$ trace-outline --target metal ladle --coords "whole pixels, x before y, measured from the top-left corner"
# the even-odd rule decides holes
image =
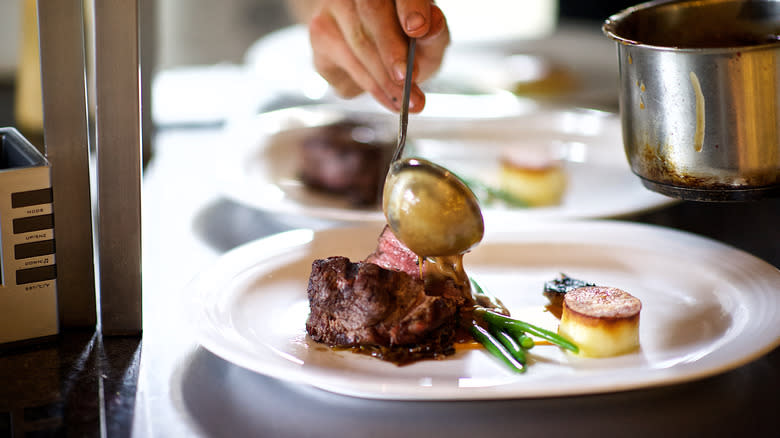
[[[397,149],[386,178],[383,194],[383,210],[389,226],[397,238],[420,257],[436,257],[462,254],[480,242],[484,233],[484,222],[477,198],[464,182],[447,169],[421,158],[401,158],[405,146],[408,115],[408,105],[414,56],[415,39],[410,39]]]
[[[416,43],[416,38],[410,38],[407,57],[406,72],[404,79],[404,84],[402,102],[402,106],[400,112],[400,118],[398,138],[396,149],[391,162],[399,160],[403,153],[405,147],[408,122],[408,114],[414,62]]]

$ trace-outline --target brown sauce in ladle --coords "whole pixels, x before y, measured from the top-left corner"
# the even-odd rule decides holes
[[[388,223],[396,237],[418,256],[420,263],[427,259],[428,275],[452,278],[456,283],[468,287],[469,283],[462,261],[463,255],[481,241],[484,234],[484,223],[478,200],[471,190],[456,176],[446,169],[427,160],[419,158],[408,158],[392,163],[385,182],[383,197],[383,210]]]

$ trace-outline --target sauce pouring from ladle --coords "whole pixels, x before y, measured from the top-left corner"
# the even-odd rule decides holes
[[[405,145],[408,120],[408,108],[414,57],[415,39],[410,39],[397,148],[386,178],[383,194],[383,210],[389,226],[397,238],[422,259],[426,257],[440,257],[462,255],[481,241],[484,233],[484,222],[477,198],[461,179],[448,170],[427,160],[420,158],[401,159]]]

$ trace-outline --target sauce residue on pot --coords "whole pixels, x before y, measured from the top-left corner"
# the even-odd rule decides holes
[[[695,109],[696,113],[695,115],[696,125],[694,135],[694,150],[697,152],[701,152],[703,147],[705,123],[705,102],[698,76],[692,70],[689,75],[695,96]]]

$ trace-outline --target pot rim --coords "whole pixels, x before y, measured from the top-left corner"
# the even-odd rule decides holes
[[[735,2],[735,0],[694,0],[651,0],[627,8],[612,15],[606,19],[602,26],[602,32],[607,36],[623,46],[629,46],[658,51],[706,54],[728,54],[740,52],[770,49],[780,49],[780,39],[761,44],[738,45],[723,47],[685,47],[651,44],[624,37],[616,33],[616,28],[624,21],[630,17],[647,10],[671,4],[683,5],[687,4],[700,3],[714,4]],[[759,3],[780,3],[780,0],[747,0]]]

